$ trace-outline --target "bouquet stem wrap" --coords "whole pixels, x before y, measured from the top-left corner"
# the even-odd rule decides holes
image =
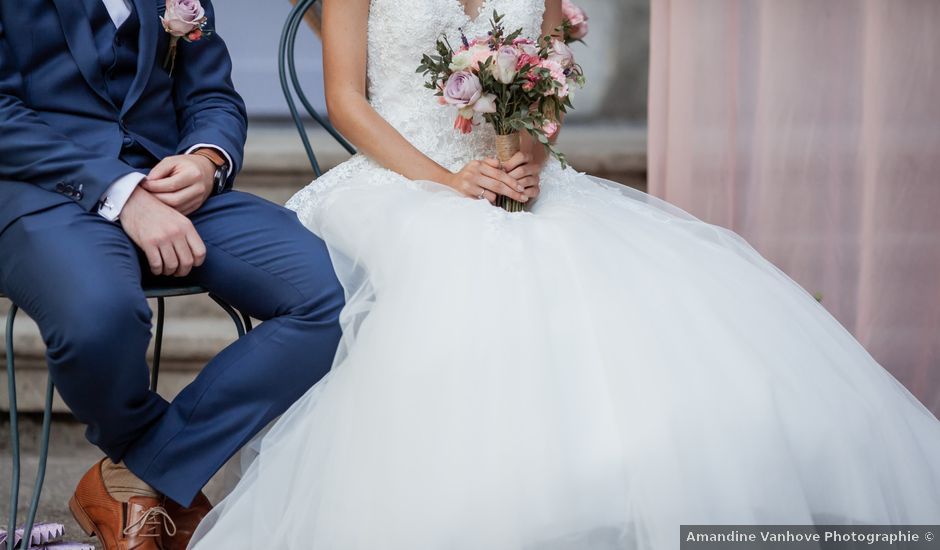
[[[498,160],[502,163],[506,163],[516,154],[521,151],[521,145],[520,134],[517,132],[509,134],[496,136],[496,148]],[[525,208],[524,204],[508,197],[500,195],[497,199],[496,205],[510,212],[522,212]]]

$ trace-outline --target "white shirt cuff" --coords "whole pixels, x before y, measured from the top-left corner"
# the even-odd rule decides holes
[[[220,147],[216,145],[210,144],[198,144],[191,147],[186,151],[186,154],[190,154],[196,150],[205,148],[209,148],[213,149],[217,151],[224,156],[227,162],[228,168],[226,175],[226,181],[231,174],[233,168],[233,164],[232,160],[230,156],[225,150]]]
[[[111,185],[102,197],[98,212],[103,217],[112,222],[118,219],[123,208],[133,192],[140,183],[146,177],[144,173],[133,172],[120,178]]]

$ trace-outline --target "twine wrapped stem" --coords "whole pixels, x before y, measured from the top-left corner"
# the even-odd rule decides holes
[[[502,163],[506,163],[516,154],[521,151],[521,145],[520,134],[517,132],[506,135],[496,135],[496,142],[497,158]],[[511,198],[500,195],[497,199],[496,205],[510,212],[522,212],[526,209],[524,204]]]

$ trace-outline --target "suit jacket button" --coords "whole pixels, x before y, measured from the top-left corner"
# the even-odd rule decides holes
[[[62,183],[58,183],[56,186],[56,191],[61,193],[65,193],[66,189],[64,184]]]
[[[134,144],[134,140],[132,137],[128,135],[124,135],[122,142],[124,147],[129,147]]]

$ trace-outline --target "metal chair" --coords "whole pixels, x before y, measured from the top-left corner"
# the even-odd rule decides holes
[[[13,331],[16,317],[19,310],[17,304],[12,304],[8,314],[6,326],[6,360],[9,398],[12,470],[10,496],[9,535],[6,545],[6,550],[13,550],[19,546],[22,550],[27,544],[14,545],[19,497],[20,471],[20,453],[18,415],[17,409]],[[231,305],[199,286],[176,286],[169,285],[148,287],[144,289],[146,298],[157,300],[157,318],[154,345],[154,355],[151,376],[151,388],[156,392],[158,381],[162,346],[166,298],[206,294],[220,306],[231,318],[240,337],[252,329],[250,317],[243,313],[239,314]],[[37,474],[24,531],[24,542],[28,540],[35,521],[45,476],[50,439],[54,385],[49,375],[46,390]],[[6,298],[1,293],[0,298]]]
[[[318,0],[299,0],[292,9],[288,17],[281,35],[278,60],[280,83],[293,120],[301,138],[306,153],[317,179],[323,174],[306,131],[306,126],[295,100],[295,96],[310,117],[325,130],[348,152],[354,155],[357,151],[332,125],[327,118],[318,113],[309,100],[303,90],[298,77],[295,52],[297,35],[307,13]]]

